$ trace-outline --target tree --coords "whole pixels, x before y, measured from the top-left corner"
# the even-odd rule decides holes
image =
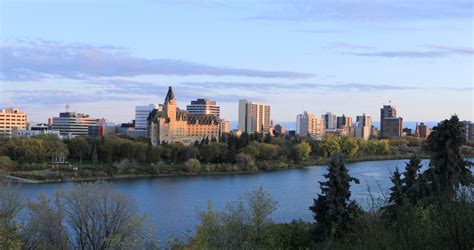
[[[428,143],[427,148],[430,153],[430,160],[429,169],[424,174],[430,185],[431,191],[435,193],[445,193],[452,198],[460,185],[465,186],[471,185],[473,180],[470,168],[472,164],[471,162],[464,160],[460,150],[461,146],[465,143],[464,128],[463,124],[455,114],[448,120],[444,120],[434,127],[428,138]]]
[[[8,171],[12,171],[14,166],[14,162],[9,158],[11,157],[5,156],[0,156],[0,172],[1,170]]]
[[[311,152],[311,146],[306,142],[302,142],[300,143],[299,143],[294,146],[295,158],[296,161],[299,162],[303,161],[308,160]]]
[[[246,194],[247,199],[250,211],[250,223],[254,242],[257,247],[262,245],[264,238],[264,228],[269,225],[271,221],[269,217],[271,213],[275,211],[277,203],[273,199],[269,193],[265,191],[262,187],[258,187],[251,192]]]
[[[415,205],[417,202],[421,192],[420,187],[422,184],[418,174],[422,166],[420,159],[415,156],[414,155],[406,165],[405,170],[403,174],[404,178],[401,180],[403,192],[408,199],[411,204]]]
[[[64,208],[65,222],[71,234],[70,241],[74,249],[110,249],[114,248],[129,249],[140,248],[144,246],[139,244],[155,244],[149,240],[153,239],[151,230],[145,223],[145,217],[139,213],[136,203],[130,198],[123,193],[115,192],[106,184],[97,183],[95,184],[80,184],[75,186],[61,197]]]
[[[396,169],[393,173],[390,179],[394,186],[390,188],[391,194],[390,192],[389,202],[397,206],[401,206],[404,204],[405,198],[405,194],[403,190],[402,182],[401,178],[401,174],[398,168],[396,168]]]
[[[239,169],[244,170],[250,171],[252,170],[256,170],[255,162],[252,156],[244,153],[238,153],[236,157],[236,162],[239,167]]]
[[[334,239],[342,238],[344,233],[348,232],[355,217],[360,213],[360,209],[354,201],[350,201],[350,182],[360,183],[357,179],[350,176],[341,158],[335,157],[329,162],[328,173],[323,176],[328,180],[324,182],[320,182],[320,186],[322,193],[317,199],[314,199],[314,203],[310,208],[314,215],[313,216],[316,221],[316,227],[313,238],[317,242],[328,240],[330,242]]]
[[[60,200],[60,196],[58,192],[54,201],[43,195],[40,196],[37,202],[29,202],[27,205],[27,221],[23,231],[24,237],[26,240],[26,246],[30,249],[69,249],[68,235],[66,229],[63,224],[64,214],[64,210]]]
[[[72,139],[69,142],[68,146],[71,157],[76,159],[80,162],[82,162],[82,161],[85,157],[90,155],[90,150],[91,150],[90,146],[87,141],[84,137],[76,137]]]
[[[98,163],[98,159],[97,148],[94,144],[92,147],[91,160],[93,164],[97,164]]]
[[[23,204],[18,191],[14,190],[10,183],[0,182],[0,249],[20,249],[23,243],[20,237],[19,230],[16,219],[18,215],[23,208]]]
[[[352,138],[353,137],[349,137],[342,140],[341,145],[341,152],[347,157],[351,158],[355,156],[358,151],[359,147],[357,142],[356,139]]]
[[[201,164],[200,164],[199,160],[192,158],[188,160],[187,160],[184,165],[185,165],[187,171],[193,173],[197,173],[199,172],[201,168]]]
[[[330,157],[334,155],[340,151],[340,149],[339,138],[338,138],[334,136],[328,136],[320,143],[319,147],[324,158],[325,157]]]

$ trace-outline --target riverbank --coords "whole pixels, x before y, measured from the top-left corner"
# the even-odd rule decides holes
[[[192,172],[186,171],[183,164],[172,164],[162,162],[156,165],[135,165],[127,166],[129,173],[110,173],[111,166],[107,165],[71,164],[72,167],[29,171],[23,171],[6,173],[0,176],[0,178],[8,179],[17,182],[28,184],[50,183],[57,182],[72,182],[105,180],[122,179],[160,177],[183,176],[220,175],[245,174],[250,174],[275,171],[282,171],[287,169],[302,168],[310,166],[326,165],[328,158],[321,158],[317,159],[312,159],[302,162],[269,161],[261,162],[257,162],[255,168],[243,170],[234,164],[203,164],[201,172]],[[392,155],[366,156],[346,159],[347,163],[390,160],[395,160],[408,159],[412,155],[404,154]],[[429,158],[421,154],[420,158],[424,159]],[[70,170],[72,169],[79,169],[78,171]]]

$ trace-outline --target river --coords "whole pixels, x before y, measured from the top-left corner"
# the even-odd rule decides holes
[[[193,230],[198,222],[197,212],[206,209],[208,200],[212,201],[216,209],[222,209],[227,202],[236,200],[244,194],[259,186],[269,192],[278,203],[277,209],[272,215],[272,219],[277,222],[289,222],[294,219],[312,220],[312,216],[308,208],[312,204],[313,199],[320,190],[318,181],[324,181],[323,175],[327,172],[327,166],[312,166],[303,168],[261,173],[195,176],[185,176],[146,178],[118,179],[109,181],[112,188],[127,194],[136,200],[141,211],[149,214],[152,221],[157,227],[159,240],[165,240],[175,236],[185,237]],[[402,171],[407,160],[389,160],[385,161],[372,161],[347,164],[350,175],[359,179],[361,184],[351,186],[352,197],[363,207],[367,208],[371,202],[368,188],[374,198],[383,198],[388,192],[391,185],[390,176],[397,166]],[[49,195],[62,188],[66,189],[74,184],[70,182],[62,183],[24,184],[19,188],[23,197],[34,199],[41,193]],[[422,161],[425,166],[427,161]]]

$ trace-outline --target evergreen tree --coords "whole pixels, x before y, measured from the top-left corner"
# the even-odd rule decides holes
[[[470,167],[472,163],[465,160],[461,154],[460,148],[465,142],[464,125],[455,114],[449,120],[445,120],[439,123],[438,126],[434,127],[432,132],[428,138],[427,148],[431,154],[430,161],[430,167],[424,174],[427,181],[430,186],[430,191],[436,194],[444,193],[451,197],[454,196],[455,192],[460,185],[469,186],[472,182],[472,177]]]
[[[400,170],[399,172],[398,166],[395,171],[393,173],[390,179],[394,186],[390,188],[391,194],[390,192],[389,202],[396,206],[402,206],[404,203],[405,197],[402,184],[401,175]]]
[[[320,182],[320,186],[322,193],[317,199],[314,199],[314,205],[309,208],[314,214],[313,216],[316,221],[316,228],[314,234],[314,240],[318,242],[329,240],[329,242],[334,239],[341,238],[345,232],[349,231],[354,218],[360,213],[360,209],[356,203],[350,200],[350,182],[353,181],[357,184],[359,183],[358,179],[351,177],[341,158],[334,158],[329,162],[328,173],[323,176],[328,180],[324,182]]]
[[[92,150],[91,156],[91,160],[93,164],[97,164],[98,162],[98,158],[97,149],[96,145],[93,145]]]
[[[422,167],[420,159],[415,156],[414,155],[406,165],[403,179],[401,180],[403,192],[410,202],[411,204],[415,205],[420,197],[420,187],[422,184],[420,179],[418,173]]]

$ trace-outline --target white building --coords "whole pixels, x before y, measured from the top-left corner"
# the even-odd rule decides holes
[[[147,130],[147,119],[151,111],[155,109],[159,111],[163,110],[162,109],[162,105],[152,104],[150,104],[146,106],[136,106],[135,109],[135,129],[138,130]]]
[[[268,133],[271,126],[270,117],[270,106],[265,104],[259,104],[248,100],[241,99],[239,102],[239,108],[238,129],[241,131],[249,134],[257,132],[258,133]]]
[[[77,136],[88,136],[89,128],[87,128],[91,125],[95,125],[99,123],[99,119],[92,118],[88,115],[80,113],[72,112],[61,112],[58,117],[52,117],[52,130],[60,130],[60,135],[69,138]]]
[[[309,136],[315,138],[321,138],[324,136],[325,130],[325,123],[323,119],[318,119],[316,116],[305,111],[303,114],[301,114],[297,115],[296,120],[296,134],[302,136]]]
[[[367,140],[370,137],[372,129],[372,118],[363,114],[362,116],[358,116],[356,117],[355,132],[355,137],[360,138]]]
[[[205,115],[215,115],[219,120],[220,116],[220,108],[215,101],[210,100],[206,98],[204,99],[198,99],[194,101],[191,101],[191,105],[187,105],[186,110],[190,113],[188,114]]]

